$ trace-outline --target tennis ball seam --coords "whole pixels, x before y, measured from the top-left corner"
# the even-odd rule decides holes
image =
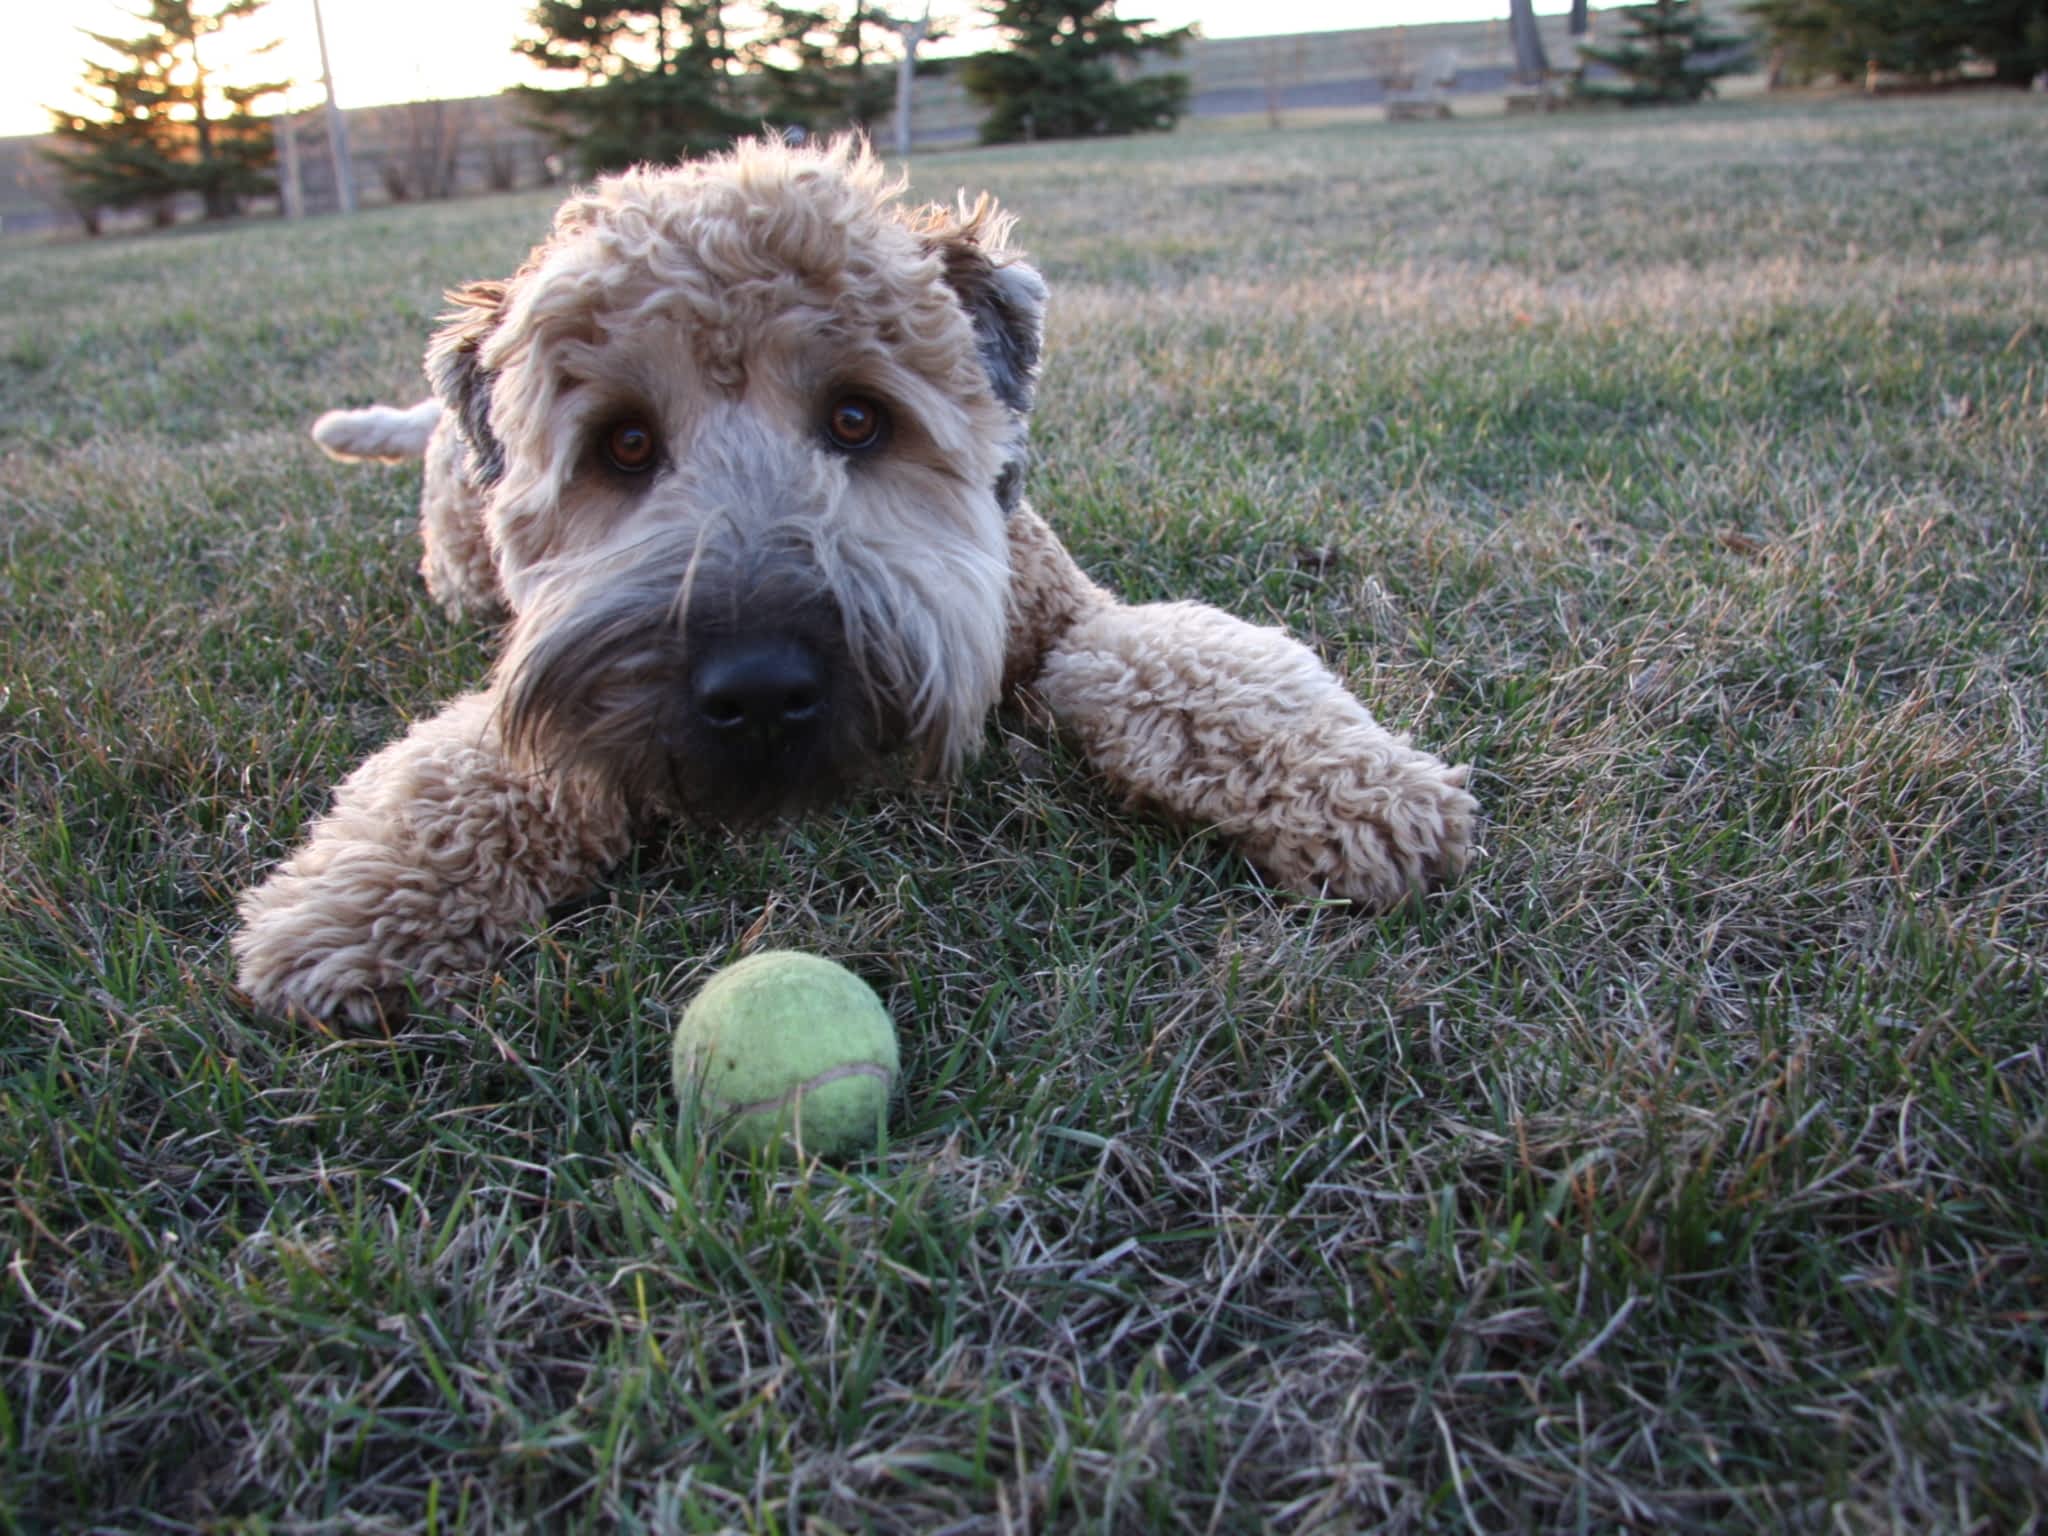
[[[720,1106],[720,1115],[738,1118],[779,1111],[809,1093],[833,1083],[855,1077],[866,1077],[880,1080],[886,1090],[893,1082],[894,1073],[882,1066],[866,1063],[848,1063],[824,1071],[793,1086],[782,1095],[748,1102],[724,1104]]]

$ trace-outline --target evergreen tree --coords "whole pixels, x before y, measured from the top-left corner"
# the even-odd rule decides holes
[[[1971,22],[1970,53],[1992,65],[1995,79],[2004,84],[2027,85],[2048,68],[2048,4],[2040,0],[1964,0],[1963,9]]]
[[[985,143],[1169,130],[1186,109],[1190,82],[1184,73],[1137,75],[1132,70],[1142,55],[1157,51],[1176,58],[1194,27],[1151,33],[1149,20],[1126,20],[1116,16],[1114,0],[989,0],[990,18],[1011,45],[1007,50],[976,55],[961,66],[961,78],[969,94],[991,108],[980,135]]]
[[[891,39],[896,28],[893,19],[864,0],[803,9],[772,2],[763,7],[764,27],[745,51],[754,71],[750,81],[761,116],[776,124],[797,125],[816,132],[848,125],[865,130],[892,105],[894,87]]]
[[[1753,0],[1742,9],[1755,20],[1772,53],[1771,70],[1772,81],[1803,84],[1826,78],[1847,79],[1863,70],[1866,57],[1815,0]]]
[[[1951,73],[1972,57],[1990,64],[1998,81],[2022,85],[2048,65],[2048,5],[2041,0],[1753,0],[1742,8],[1758,22],[1788,79],[1861,79],[1868,65],[1922,79]]]
[[[285,82],[222,87],[211,78],[201,44],[228,23],[258,12],[268,0],[221,0],[207,11],[194,0],[151,0],[148,10],[134,18],[153,29],[134,37],[86,34],[117,62],[87,61],[85,92],[96,101],[94,114],[51,109],[59,147],[49,155],[64,180],[68,199],[79,209],[148,207],[160,224],[169,222],[180,193],[197,192],[209,219],[238,215],[245,199],[277,191],[268,171],[274,156],[273,132],[258,103],[287,89]],[[97,220],[87,214],[88,229],[96,229]]]
[[[176,191],[170,147],[168,64],[155,38],[123,40],[88,33],[105,50],[125,55],[122,65],[88,62],[85,88],[102,117],[51,109],[59,149],[45,152],[61,178],[67,200],[79,211],[91,233],[100,233],[98,210],[150,207],[159,223],[169,223]]]
[[[722,148],[754,126],[734,77],[736,53],[728,37],[721,0],[539,0],[528,20],[536,34],[519,39],[514,50],[546,69],[580,73],[584,86],[565,90],[521,89],[543,127],[573,154],[583,174],[593,174],[642,162],[669,162]]]
[[[1604,64],[1623,78],[1619,85],[1579,80],[1580,95],[1632,105],[1693,104],[1714,92],[1714,79],[1745,66],[1748,40],[1738,35],[1716,31],[1697,0],[1653,0],[1647,4],[1627,8],[1620,13],[1626,30],[1618,44],[1608,47],[1580,46],[1580,57],[1585,64]]]

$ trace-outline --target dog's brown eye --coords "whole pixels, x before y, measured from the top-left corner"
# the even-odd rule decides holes
[[[846,396],[834,402],[827,417],[827,433],[833,446],[844,452],[857,453],[873,449],[881,443],[886,427],[886,415],[876,402],[861,396]]]
[[[606,456],[614,468],[627,473],[640,473],[651,467],[657,455],[657,444],[654,434],[643,422],[628,420],[613,426],[606,440]]]

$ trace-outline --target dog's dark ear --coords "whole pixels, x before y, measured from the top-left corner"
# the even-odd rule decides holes
[[[1021,501],[1027,457],[1026,423],[1032,409],[1040,367],[1047,288],[1038,271],[1023,260],[992,253],[1006,235],[1010,223],[986,197],[959,217],[935,209],[923,232],[929,246],[942,258],[946,280],[970,317],[983,365],[996,398],[1011,410],[1016,420],[1015,441],[995,484],[998,502],[1007,515]]]
[[[1028,415],[1032,408],[1041,359],[1044,315],[1048,294],[1044,280],[1035,269],[1023,260],[992,258],[978,241],[965,234],[939,242],[947,280],[959,297],[972,322],[982,360],[997,398],[1020,415]]]
[[[433,335],[426,357],[426,372],[436,394],[453,415],[470,450],[471,472],[479,487],[489,487],[504,473],[503,451],[489,424],[490,392],[495,376],[483,367],[479,352],[501,319],[510,285],[501,279],[471,282],[445,295],[454,308],[443,317],[441,328]]]

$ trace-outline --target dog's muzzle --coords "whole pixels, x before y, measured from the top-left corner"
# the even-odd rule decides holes
[[[902,745],[902,713],[879,696],[871,673],[848,648],[838,607],[814,589],[794,594],[785,583],[709,600],[699,592],[696,615],[678,615],[673,588],[629,581],[587,592],[580,601],[549,606],[546,616],[522,615],[505,661],[505,738],[519,755],[542,769],[591,771],[617,785],[633,802],[681,815],[730,824],[754,822],[822,804],[869,777]]]

